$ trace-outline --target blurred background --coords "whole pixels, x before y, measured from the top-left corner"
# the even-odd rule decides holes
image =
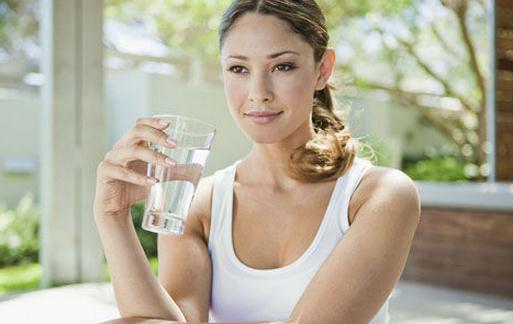
[[[217,43],[217,27],[230,0],[104,0],[0,0],[0,209],[0,297],[0,309],[14,309],[13,298],[46,291],[40,289],[86,282],[103,283],[101,296],[111,295],[108,275],[91,215],[96,166],[113,143],[140,117],[161,113],[182,114],[215,124],[218,130],[204,174],[209,175],[246,154],[252,145],[232,121],[225,103]],[[401,169],[417,182],[422,201],[422,218],[402,279],[404,291],[397,290],[396,322],[439,323],[513,323],[513,2],[506,0],[318,0],[325,13],[337,59],[334,81],[338,86],[337,98],[355,136],[374,149],[361,152],[379,165]],[[143,203],[132,206],[137,233],[156,272],[156,236],[140,229]],[[418,309],[428,298],[433,304],[423,312]],[[104,311],[114,312],[111,296]],[[92,300],[102,299],[93,293]],[[79,287],[71,292],[81,294]]]

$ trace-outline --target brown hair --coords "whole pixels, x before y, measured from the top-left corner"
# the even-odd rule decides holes
[[[313,139],[295,149],[290,156],[289,167],[290,174],[293,178],[305,182],[329,181],[343,175],[351,166],[355,158],[358,148],[358,142],[352,138],[349,132],[342,112],[335,109],[335,102],[330,91],[337,89],[332,83],[328,83],[324,89],[315,92],[312,110],[312,122],[315,134]],[[235,22],[244,14],[250,12],[274,16],[286,22],[292,30],[313,48],[315,62],[320,62],[328,46],[329,36],[326,27],[326,22],[323,12],[314,0],[304,0],[300,1],[288,0],[234,0],[222,17],[219,33],[219,47],[221,48],[228,33]]]

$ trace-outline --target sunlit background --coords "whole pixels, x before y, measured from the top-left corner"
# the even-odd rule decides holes
[[[423,205],[423,218],[402,281],[405,286],[394,295],[398,302],[391,314],[396,323],[513,323],[513,197],[512,132],[504,131],[513,125],[513,6],[509,1],[459,0],[318,0],[326,15],[331,37],[330,44],[336,51],[336,70],[333,80],[338,86],[337,96],[340,108],[349,112],[348,122],[353,135],[374,148],[361,152],[379,165],[401,169],[418,183]],[[231,1],[224,0],[105,0],[103,4],[103,94],[102,101],[104,142],[99,150],[105,152],[139,117],[162,113],[176,113],[208,121],[217,126],[218,131],[204,175],[208,175],[246,154],[252,144],[231,120],[224,97],[216,31],[222,14]],[[0,308],[22,292],[86,281],[80,272],[87,268],[82,254],[74,255],[80,271],[64,281],[51,273],[60,266],[58,258],[49,255],[64,255],[77,246],[56,243],[43,251],[40,237],[53,235],[49,226],[43,234],[42,225],[51,215],[51,208],[42,207],[44,197],[49,197],[42,167],[49,160],[42,156],[50,147],[42,141],[52,125],[44,109],[44,87],[49,78],[42,67],[45,54],[42,39],[50,39],[43,28],[44,6],[61,1],[0,0],[0,193],[0,293],[4,296]],[[139,229],[143,204],[135,204],[132,210],[139,237],[152,264],[156,268],[155,236]],[[81,232],[69,239],[82,242],[97,241],[97,235]],[[100,316],[96,320],[113,318],[115,308],[110,297],[109,302]],[[112,296],[108,285],[100,286],[98,294]],[[100,280],[109,281],[107,270],[103,268]],[[76,24],[87,32],[87,20]],[[66,14],[66,8],[56,8],[55,14]],[[95,174],[90,172],[83,175],[94,180]],[[427,298],[432,303],[421,311]],[[65,42],[58,47],[66,52]],[[70,73],[64,69],[53,73]],[[53,259],[45,264],[41,258]]]

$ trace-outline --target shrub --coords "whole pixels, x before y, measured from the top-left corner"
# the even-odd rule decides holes
[[[40,287],[42,272],[42,266],[38,263],[31,263],[27,264],[12,266],[0,269],[0,294],[17,292],[34,290]]]
[[[38,208],[33,205],[33,194],[26,194],[19,202],[15,209],[9,209],[4,206],[0,206],[0,267],[18,264],[30,263],[38,261],[39,244],[39,222],[40,212]]]
[[[19,202],[16,208],[10,209],[3,205],[0,205],[0,267],[38,262],[39,256],[39,230],[41,213],[38,207],[34,206],[32,194],[26,194]],[[141,228],[142,219],[144,211],[144,203],[140,202],[132,206],[132,210],[133,222],[139,239],[147,256],[152,257],[157,257],[157,234],[146,231]]]
[[[132,220],[134,224],[136,231],[138,237],[145,252],[148,257],[157,257],[157,234],[155,233],[144,230],[141,226],[144,213],[144,202],[139,202],[132,205],[131,210],[132,216]]]
[[[461,159],[455,156],[438,156],[423,159],[416,161],[411,161],[405,160],[403,171],[407,174],[414,180],[420,180],[438,182],[465,182],[474,179],[466,170],[468,170],[468,165]]]

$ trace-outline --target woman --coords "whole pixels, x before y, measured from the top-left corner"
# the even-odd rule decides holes
[[[130,205],[144,198],[153,180],[144,175],[146,162],[156,162],[166,166],[166,157],[150,150],[147,143],[157,143],[174,147],[163,131],[168,125],[154,118],[141,118],[114,146],[99,166],[95,204],[95,218],[105,251],[120,312],[124,316],[138,316],[195,322],[211,320],[220,321],[281,321],[289,323],[388,323],[388,298],[404,267],[419,217],[419,198],[413,182],[399,170],[371,166],[370,162],[356,157],[357,150],[342,118],[335,112],[328,82],[335,62],[334,50],[329,49],[324,16],[315,1],[267,0],[254,1],[240,0],[233,2],[223,17],[220,30],[220,43],[225,91],[230,112],[236,124],[254,142],[251,151],[242,159],[200,181],[192,204],[183,236],[158,236],[159,279],[153,275],[135,233],[130,217]]]

